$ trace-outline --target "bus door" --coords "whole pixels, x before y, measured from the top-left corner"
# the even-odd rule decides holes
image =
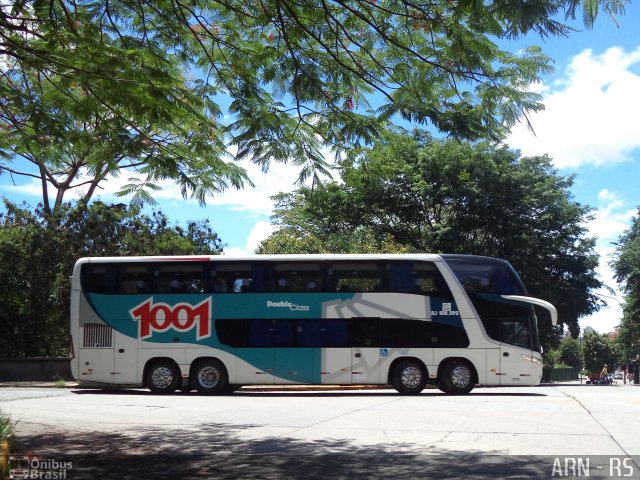
[[[286,383],[319,383],[319,379],[314,377],[314,371],[317,371],[319,367],[319,361],[314,359],[314,349],[310,348],[275,348],[275,371],[276,375],[279,379],[277,383],[280,383],[281,378]]]
[[[305,318],[295,320],[294,326],[296,338],[298,364],[304,364],[311,370],[306,370],[306,382],[324,384],[351,384],[351,353],[349,333],[349,319],[341,318]],[[302,373],[299,368],[294,368],[295,373],[299,379]]]
[[[380,322],[380,318],[376,317],[351,318],[352,355],[351,362],[352,374],[351,383],[356,384],[361,383],[380,384],[380,342],[379,338]]]
[[[250,364],[253,373],[242,377],[255,377],[255,383],[313,383],[314,361],[314,348],[300,348],[296,341],[297,323],[296,319],[279,318],[281,319],[249,319],[249,346],[253,348],[242,351],[242,358]]]
[[[348,385],[352,383],[352,349],[348,347],[346,348],[323,348],[321,355],[321,367],[320,372],[322,384],[335,385]]]
[[[501,339],[505,343],[500,346],[500,385],[514,385],[523,384],[527,385],[531,383],[532,368],[530,344],[530,335],[527,319],[502,319],[501,323],[502,331]]]

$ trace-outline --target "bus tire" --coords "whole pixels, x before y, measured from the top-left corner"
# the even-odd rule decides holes
[[[206,359],[197,362],[193,369],[192,376],[192,386],[193,384],[200,394],[221,394],[226,392],[228,387],[228,377],[226,369],[222,363],[215,359]]]
[[[438,388],[444,392],[451,395],[461,395],[469,393],[474,387],[474,374],[473,367],[467,361],[459,359],[454,359],[447,362],[443,370],[442,374],[437,383]]]
[[[392,376],[392,383],[394,387],[400,394],[407,395],[415,395],[420,393],[424,388],[427,382],[427,373],[423,365],[416,361],[408,359],[409,360],[404,360],[395,365]]]
[[[173,362],[169,360],[160,360],[152,363],[147,370],[146,381],[146,385],[153,393],[162,394],[172,393],[179,387],[181,380],[181,375],[178,366]]]

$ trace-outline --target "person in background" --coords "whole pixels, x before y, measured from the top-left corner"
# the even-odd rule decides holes
[[[605,364],[600,374],[600,378],[606,377],[608,374],[608,368],[607,364]]]

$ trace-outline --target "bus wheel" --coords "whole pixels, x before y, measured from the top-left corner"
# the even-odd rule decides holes
[[[413,360],[405,360],[397,364],[393,371],[392,380],[392,384],[398,392],[404,395],[412,395],[419,394],[424,388],[427,382],[427,377],[425,369],[417,362]]]
[[[146,384],[153,393],[158,393],[162,394],[167,393],[172,393],[177,389],[181,379],[180,371],[175,363],[166,360],[162,360],[153,363],[147,371]]]
[[[201,394],[218,394],[223,393],[227,390],[228,382],[228,378],[226,370],[224,366],[219,360],[202,360],[196,364],[192,373],[193,377],[192,383]]]
[[[441,377],[438,382],[438,387],[447,394],[457,395],[466,394],[472,390],[474,386],[473,380],[474,376],[472,368],[468,362],[461,360],[450,360],[445,366]]]

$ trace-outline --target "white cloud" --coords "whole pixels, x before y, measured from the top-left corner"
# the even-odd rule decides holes
[[[635,209],[625,209],[625,203],[618,193],[603,189],[598,194],[599,204],[594,213],[594,219],[587,225],[590,236],[597,237],[597,241],[595,249],[600,258],[599,266],[596,270],[600,279],[607,287],[612,288],[613,292],[606,288],[594,292],[609,305],[591,316],[580,319],[582,330],[588,326],[601,333],[606,333],[614,331],[615,327],[619,325],[622,317],[622,308],[621,304],[623,297],[614,278],[614,271],[609,265],[616,247],[610,242],[616,242],[619,237],[629,226],[631,220],[635,214]]]
[[[603,54],[597,56],[590,48],[572,58],[568,67],[551,85],[537,84],[531,87],[544,95],[545,110],[530,116],[535,135],[523,124],[516,125],[507,141],[511,147],[518,148],[527,156],[548,153],[554,160],[555,165],[560,168],[575,167],[585,164],[602,165],[629,161],[631,151],[640,148],[640,131],[637,127],[637,113],[640,109],[640,75],[634,72],[640,64],[640,46],[630,53],[616,47],[610,48]]]
[[[252,255],[258,247],[260,243],[272,234],[274,229],[270,222],[266,221],[258,221],[254,226],[248,235],[244,247],[240,248],[236,247],[228,248],[224,250],[224,255],[231,256],[245,256]]]
[[[253,212],[253,213],[271,215],[274,204],[270,197],[282,192],[288,192],[295,189],[301,166],[297,167],[290,164],[272,163],[267,173],[262,172],[261,167],[250,162],[244,161],[239,163],[246,171],[256,187],[247,186],[241,190],[230,189],[207,200],[207,204],[222,206],[227,206],[234,210]]]
[[[590,235],[597,237],[601,243],[608,244],[617,241],[619,236],[629,227],[631,220],[636,212],[635,208],[628,209],[624,209],[625,204],[619,195],[606,189],[599,191],[598,197],[600,204],[596,209],[594,213],[594,218],[588,225]]]

